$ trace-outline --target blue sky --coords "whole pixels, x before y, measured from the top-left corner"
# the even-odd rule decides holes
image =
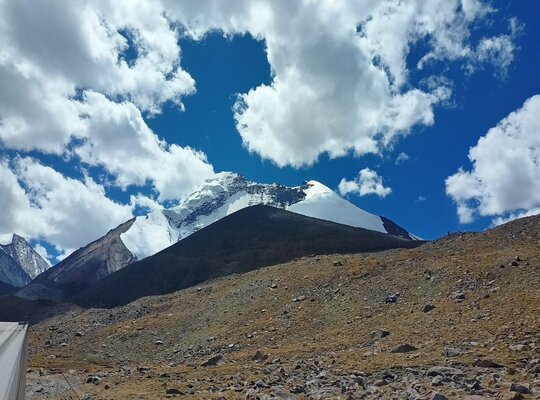
[[[491,225],[490,217],[480,217],[471,224],[460,225],[451,197],[446,196],[444,180],[461,166],[470,167],[467,152],[487,131],[512,111],[520,107],[526,99],[540,92],[540,26],[535,22],[540,15],[540,5],[532,1],[496,3],[502,15],[516,16],[524,26],[523,33],[514,41],[519,49],[507,75],[501,77],[490,65],[483,71],[467,74],[462,71],[459,65],[446,64],[436,66],[442,71],[449,70],[448,76],[456,83],[451,105],[439,107],[436,111],[436,121],[433,126],[414,128],[409,136],[399,141],[392,152],[381,156],[345,157],[331,160],[324,154],[314,166],[298,168],[279,168],[272,163],[246,151],[230,114],[237,93],[243,93],[261,84],[270,82],[270,68],[264,52],[265,44],[247,35],[227,39],[218,33],[208,35],[203,41],[182,40],[183,65],[197,81],[197,94],[185,99],[186,113],[171,108],[161,117],[149,120],[149,126],[168,140],[195,147],[205,152],[217,171],[235,171],[253,180],[264,182],[277,182],[288,185],[298,185],[302,180],[316,179],[336,190],[342,177],[352,178],[360,168],[369,167],[378,171],[394,192],[386,197],[348,195],[348,199],[360,207],[378,214],[388,216],[422,237],[430,239],[439,237],[450,231],[481,230]],[[409,156],[409,160],[396,165],[396,158],[402,151]],[[504,24],[504,18],[493,23]]]
[[[454,231],[481,230],[506,219],[535,212],[540,206],[534,187],[540,182],[537,157],[540,132],[526,117],[536,112],[537,102],[524,103],[540,93],[540,27],[540,5],[535,1],[456,1],[441,3],[438,10],[423,9],[412,14],[442,23],[415,32],[409,10],[418,2],[388,2],[388,10],[375,8],[369,18],[346,2],[330,9],[310,9],[308,5],[287,6],[269,1],[265,12],[251,10],[241,1],[228,3],[140,4],[109,3],[104,9],[62,7],[52,2],[32,8],[11,2],[2,5],[4,24],[19,27],[30,21],[38,21],[28,30],[7,29],[0,47],[14,62],[0,58],[0,87],[4,101],[0,101],[0,150],[4,169],[1,205],[12,215],[0,220],[1,235],[16,231],[31,238],[42,252],[54,256],[68,253],[129,217],[156,207],[172,205],[214,171],[235,171],[254,181],[296,185],[313,178],[339,192],[343,179],[354,189],[340,192],[360,208],[388,217],[421,237],[433,239]],[[510,172],[494,178],[485,166],[494,163],[493,171],[511,171],[516,158],[490,160],[488,156],[502,150],[509,137],[529,152],[514,179]],[[91,27],[99,33],[114,31],[99,42],[76,24],[62,26],[62,12],[84,21],[94,14],[101,16],[108,26]],[[361,194],[359,173],[368,168],[391,193]],[[370,107],[389,114],[368,129]],[[532,188],[522,196],[508,196],[516,181]],[[392,111],[387,108],[406,94],[415,95]],[[468,158],[469,148],[478,147],[475,167]],[[404,43],[398,32],[402,27],[413,35]],[[346,36],[353,23],[357,24],[357,39]],[[478,142],[494,127],[488,144]],[[69,236],[64,231],[80,230],[84,233]],[[239,98],[246,107],[238,114]],[[332,14],[336,21],[322,17]]]

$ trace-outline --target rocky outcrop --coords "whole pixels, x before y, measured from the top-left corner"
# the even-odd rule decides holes
[[[133,256],[120,239],[120,235],[132,225],[133,219],[110,231],[103,237],[74,252],[54,267],[37,277],[30,286],[41,285],[48,287],[54,287],[61,290],[66,294],[74,293],[82,288],[90,286],[102,278],[122,268],[133,261]],[[43,290],[35,292],[43,296]],[[26,289],[25,293],[34,293]],[[22,297],[30,297],[27,295]]]

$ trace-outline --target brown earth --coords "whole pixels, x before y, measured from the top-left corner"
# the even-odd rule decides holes
[[[414,249],[392,250],[378,253],[305,257],[291,262],[222,278],[166,295],[142,298],[125,306],[112,309],[73,310],[33,326],[41,340],[31,331],[27,398],[36,399],[75,398],[57,371],[63,370],[81,398],[94,399],[153,399],[172,398],[217,399],[295,398],[346,399],[378,398],[397,399],[494,399],[540,398],[540,215],[518,220],[483,233],[456,234]],[[410,344],[407,353],[392,352],[404,344]],[[203,362],[214,360],[218,365],[202,366]],[[426,313],[428,303],[435,307]]]

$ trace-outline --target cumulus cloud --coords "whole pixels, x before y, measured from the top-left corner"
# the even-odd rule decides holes
[[[321,153],[328,153],[331,158],[349,154],[380,153],[398,137],[407,134],[414,125],[430,125],[434,123],[434,107],[448,99],[451,93],[449,87],[441,84],[428,87],[410,87],[407,57],[412,46],[419,41],[428,42],[428,49],[420,66],[427,72],[430,63],[448,59],[470,64],[494,63],[503,69],[509,64],[499,65],[499,54],[504,53],[509,63],[514,50],[511,41],[497,37],[483,37],[478,39],[483,45],[472,43],[469,27],[495,11],[478,0],[402,1],[359,1],[355,2],[313,1],[278,2],[237,0],[233,1],[197,1],[167,2],[171,16],[185,25],[188,34],[200,39],[206,32],[218,29],[228,36],[248,32],[257,38],[265,41],[268,60],[272,71],[272,82],[239,95],[234,110],[236,125],[247,149],[281,166],[298,166],[315,163]],[[478,54],[485,55],[480,61]]]
[[[87,116],[85,123],[86,138],[83,143],[74,147],[73,151],[85,164],[102,166],[115,177],[114,184],[124,188],[132,184],[143,185],[149,180],[159,193],[159,200],[179,199],[187,195],[201,182],[213,174],[213,167],[207,162],[206,155],[188,147],[183,147],[160,140],[146,124],[138,108],[131,102],[116,103],[109,100],[102,94],[91,91],[84,91],[84,102],[80,106],[82,113]]]
[[[231,112],[246,149],[281,166],[300,166],[316,162],[321,153],[335,158],[349,154],[381,153],[415,126],[434,124],[434,108],[451,97],[451,83],[430,75],[429,66],[441,60],[453,60],[477,67],[489,63],[505,70],[512,61],[514,31],[472,40],[469,27],[496,11],[477,0],[391,1],[366,0],[357,2],[240,0],[222,1],[133,1],[127,0],[30,2],[0,0],[0,148],[20,153],[15,159],[3,160],[0,169],[0,206],[12,211],[0,216],[0,227],[46,240],[62,250],[70,250],[104,233],[113,224],[128,219],[133,208],[153,209],[170,200],[179,200],[214,171],[203,152],[164,141],[149,128],[145,120],[157,116],[168,102],[183,111],[183,98],[196,92],[195,80],[181,67],[182,55],[178,40],[182,34],[200,40],[207,32],[221,31],[226,37],[248,33],[265,43],[272,81],[239,94]],[[108,184],[124,189],[148,185],[155,197],[133,197],[128,205],[109,200],[102,183],[87,177],[82,180],[70,178],[25,156],[29,154],[56,154],[71,162],[106,170]],[[412,47],[421,40],[429,45],[421,64],[424,85],[413,86],[409,80],[410,68],[406,61]],[[374,180],[374,190],[385,194],[389,190]],[[92,224],[75,225],[82,220]]]
[[[139,193],[136,195],[130,195],[130,205],[133,211],[139,210],[145,213],[149,213],[153,211],[160,210],[164,208],[161,204],[152,198]]]
[[[156,2],[113,1],[76,3],[62,0],[31,5],[15,1],[0,1],[0,91],[4,94],[0,99],[0,144],[7,148],[26,151],[37,150],[44,153],[65,154],[67,148],[87,165],[101,165],[114,176],[114,184],[120,186],[152,184],[162,200],[183,197],[214,171],[203,153],[160,140],[147,126],[142,113],[151,116],[158,114],[165,102],[172,102],[182,109],[181,97],[194,93],[196,84],[189,74],[180,68],[180,49],[178,45],[178,32]],[[128,50],[136,55],[127,58]]]
[[[537,117],[540,113],[540,94],[527,99],[521,108],[513,112],[488,131],[469,152],[468,156],[473,166],[469,171],[462,168],[456,173],[446,179],[446,193],[456,202],[458,215],[461,223],[471,223],[476,215],[494,217],[493,221],[498,224],[517,217],[534,214],[540,210],[540,121]]]
[[[344,177],[340,182],[338,188],[341,195],[346,195],[350,193],[356,194],[360,196],[375,195],[384,198],[392,192],[392,188],[383,186],[382,178],[374,171],[368,168],[365,168],[361,170],[356,178],[352,180],[346,180]]]
[[[481,37],[473,44],[468,27],[496,11],[479,0],[440,0],[428,2],[417,0],[399,2],[365,0],[360,2],[308,1],[283,2],[235,0],[229,1],[135,2],[126,0],[76,3],[67,0],[29,5],[22,2],[2,0],[0,6],[0,89],[7,94],[0,99],[0,139],[7,148],[62,153],[74,137],[90,143],[97,133],[93,125],[101,126],[98,116],[106,106],[108,116],[118,112],[118,106],[132,107],[149,116],[159,114],[164,103],[170,101],[183,110],[182,97],[195,93],[195,81],[181,66],[180,33],[200,39],[208,32],[218,30],[229,36],[248,32],[265,43],[273,81],[238,95],[233,117],[246,149],[281,166],[312,164],[324,152],[335,158],[348,154],[378,153],[416,125],[434,124],[434,107],[447,99],[452,92],[442,79],[427,87],[411,87],[407,57],[413,45],[422,40],[429,44],[421,66],[440,60],[460,60],[464,63],[493,63],[505,69],[513,59],[512,33]],[[137,184],[142,180],[151,180],[159,191],[169,187],[169,181],[161,185],[155,176],[129,176],[110,161],[110,154],[100,154],[98,142],[93,147],[91,160],[118,174],[119,185]],[[182,167],[190,156],[196,165],[204,158],[188,149],[182,150],[161,145],[159,159],[169,166]],[[147,152],[141,165],[157,158],[155,150]],[[132,141],[146,140],[140,129],[134,129]],[[75,154],[89,155],[87,147]]]
[[[103,235],[110,229],[132,217],[130,206],[120,204],[106,197],[105,188],[86,175],[85,181],[65,177],[53,169],[38,162],[30,157],[15,158],[11,163],[5,160],[0,163],[0,206],[3,211],[0,215],[1,234],[16,232],[29,239],[45,239],[63,253],[68,253]]]

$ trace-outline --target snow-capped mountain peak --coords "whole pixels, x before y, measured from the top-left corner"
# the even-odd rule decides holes
[[[24,238],[14,233],[10,242],[0,244],[0,268],[1,272],[0,277],[3,282],[16,286],[21,286],[25,285],[38,275],[47,270],[50,266],[32,247]]]
[[[272,206],[308,216],[386,233],[385,222],[381,217],[368,213],[342,198],[329,188],[321,183],[313,180],[305,182],[301,186],[289,187],[278,184],[263,184],[250,181],[238,174],[230,172],[221,172],[206,181],[176,206],[169,209],[157,210],[145,216],[137,217],[132,226],[121,235],[121,240],[136,259],[141,259],[153,254],[169,246],[216,221],[243,208],[260,204]],[[402,236],[412,239],[405,230],[401,229]]]
[[[337,196],[337,194],[332,190],[330,188],[319,182],[314,180],[309,180],[304,183],[303,190],[306,196],[304,200],[308,200],[314,197],[319,196],[329,195],[333,195]]]

